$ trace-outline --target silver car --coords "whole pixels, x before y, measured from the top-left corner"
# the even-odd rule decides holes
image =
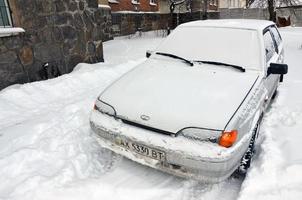
[[[91,128],[102,146],[137,162],[178,176],[191,178],[206,182],[217,182],[226,179],[237,169],[241,172],[245,172],[249,165],[262,116],[271,100],[276,93],[278,85],[283,79],[283,75],[287,73],[287,65],[283,63],[284,52],[282,39],[275,24],[269,21],[257,20],[208,20],[186,23],[178,26],[158,47],[155,51],[147,53],[147,60],[120,78],[102,92],[96,101],[90,119]]]

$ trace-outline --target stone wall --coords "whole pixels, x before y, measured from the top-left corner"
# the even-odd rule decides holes
[[[202,19],[204,13],[200,12],[184,13],[174,13],[171,18],[171,14],[149,13],[112,13],[112,28],[114,36],[119,36],[132,34],[138,31],[149,31],[153,30],[166,29],[168,28],[173,29],[179,24],[191,21]],[[217,12],[208,12],[208,19],[219,19],[219,13]]]
[[[10,7],[12,11],[13,25],[25,29],[25,33],[16,36],[4,37],[0,37],[0,89],[12,84],[19,83],[23,83],[50,78],[69,72],[80,62],[84,62],[91,63],[103,61],[103,53],[102,42],[107,40],[112,39],[111,30],[111,12],[109,8],[98,8],[97,0],[9,0]]]
[[[112,13],[112,25],[113,35],[116,36],[127,35],[135,33],[137,31],[149,31],[153,30],[166,29],[169,25],[170,16],[169,14],[149,13]]]
[[[237,8],[229,8],[231,9],[225,8],[221,8],[223,9],[219,9],[220,15],[219,19],[268,19],[269,17],[269,15],[267,9],[255,8],[251,9]]]
[[[109,4],[111,8],[112,12],[121,11],[133,11],[152,12],[156,12],[160,9],[159,8],[158,4],[152,4],[151,5],[150,0],[139,0],[139,2],[138,4],[133,2],[132,0],[122,0],[118,1],[109,1]]]
[[[204,13],[200,11],[195,11],[197,12],[185,13],[174,14],[174,21],[176,21],[176,25],[174,22],[174,27],[178,24],[180,24],[192,21],[199,20],[203,19],[204,17]],[[207,13],[207,19],[219,19],[219,12],[213,11],[211,11]],[[178,18],[178,22],[177,24],[177,20]]]

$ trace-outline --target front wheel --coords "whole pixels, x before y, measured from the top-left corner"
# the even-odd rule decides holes
[[[257,136],[258,138],[258,133],[259,133],[261,118],[263,117],[260,117],[260,119],[255,128],[254,127],[253,135],[251,139],[247,150],[243,157],[237,170],[237,174],[240,175],[245,176],[250,166],[253,156],[255,152],[255,141]]]
[[[277,89],[276,89],[273,94],[272,97],[272,99],[275,99],[276,98],[278,91],[277,93]]]

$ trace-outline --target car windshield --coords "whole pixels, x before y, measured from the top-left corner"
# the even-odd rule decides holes
[[[159,52],[165,52],[185,58],[189,60],[202,60],[215,62],[226,63],[233,65],[240,66],[246,69],[260,69],[262,59],[261,55],[259,39],[256,30],[239,29],[231,28],[201,27],[179,27],[165,40],[161,44],[156,50]]]

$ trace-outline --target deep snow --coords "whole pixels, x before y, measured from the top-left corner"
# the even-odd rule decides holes
[[[279,88],[279,92],[275,102],[274,101],[265,117],[261,128],[259,149],[254,162],[243,184],[239,197],[240,200],[255,199],[302,199],[302,157],[301,144],[302,136],[301,132],[302,128],[302,69],[301,65],[302,57],[302,28],[283,28],[281,33],[285,42],[285,61],[289,66],[289,72],[285,77],[285,81]]]
[[[22,85],[15,85],[0,91],[0,199],[115,199],[174,199],[236,199],[239,194],[239,199],[302,199],[302,156],[299,150],[299,141],[302,137],[300,133],[302,126],[302,69],[300,65],[302,53],[302,29],[296,28],[289,28],[281,30],[286,46],[286,60],[290,67],[289,72],[279,90],[277,98],[266,115],[261,130],[260,141],[257,145],[259,149],[247,177],[244,181],[235,178],[231,178],[224,182],[212,185],[202,184],[195,181],[181,179],[135,163],[114,154],[100,147],[91,135],[88,122],[89,113],[98,94],[113,81],[136,65],[144,60],[145,51],[158,45],[162,39],[160,30],[155,34],[144,34],[142,38],[137,36],[123,37],[104,43],[105,63],[93,64],[79,64],[72,73],[50,80]]]

